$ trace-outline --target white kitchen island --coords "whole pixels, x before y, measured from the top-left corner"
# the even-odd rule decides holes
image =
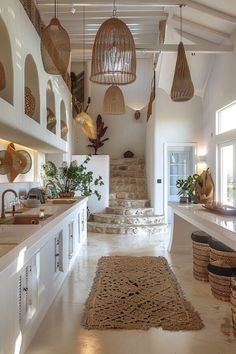
[[[236,249],[236,216],[226,216],[211,212],[205,209],[201,204],[181,203],[174,203],[170,202],[169,206],[172,210],[172,227],[170,240],[168,250],[170,252],[179,252],[188,250],[191,251],[191,233],[197,229],[204,231],[214,238],[222,242],[231,248]]]
[[[43,205],[46,214],[52,215],[34,225],[0,225],[0,320],[0,354],[19,354],[24,352],[31,340],[72,266],[83,244],[87,239],[87,198],[79,198],[71,204],[54,204],[50,202]],[[31,209],[22,215],[39,215],[39,209]]]

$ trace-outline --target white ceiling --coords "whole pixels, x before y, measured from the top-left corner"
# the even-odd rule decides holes
[[[183,29],[185,33],[184,38],[192,43],[203,44],[230,44],[230,35],[236,26],[236,9],[235,0],[181,0],[116,0],[117,16],[124,21],[129,27],[133,35],[137,49],[148,50],[156,50],[158,43],[158,28],[160,20],[167,19],[167,25],[178,31],[179,27],[179,4],[187,4],[183,8]],[[71,38],[72,56],[73,60],[82,60],[83,36],[83,9],[85,9],[85,36],[86,56],[90,55],[95,36],[98,29],[102,22],[112,16],[113,0],[84,0],[84,2],[77,0],[59,0],[58,10],[58,16],[62,24],[68,32]],[[50,20],[54,15],[54,0],[35,0],[45,24],[48,24]]]

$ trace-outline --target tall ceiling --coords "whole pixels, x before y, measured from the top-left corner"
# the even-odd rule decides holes
[[[224,44],[230,44],[230,35],[236,26],[236,9],[235,0],[226,0],[222,1],[216,0],[148,0],[116,0],[117,16],[126,23],[132,32],[138,51],[142,53],[158,49],[159,27],[160,20],[167,20],[167,28],[170,27],[179,35],[180,12],[179,5],[184,3],[183,12],[183,23],[184,39],[199,46],[203,45],[210,48],[216,48],[216,45],[223,50],[220,46]],[[113,4],[113,0],[84,0],[83,2],[74,0],[58,0],[58,16],[62,24],[70,35],[72,51],[72,57],[74,61],[83,59],[82,50],[84,43],[86,50],[86,57],[89,57],[96,33],[102,22],[112,16]],[[45,24],[48,24],[50,20],[54,15],[54,0],[35,0]],[[83,25],[83,13],[85,17],[85,29]]]

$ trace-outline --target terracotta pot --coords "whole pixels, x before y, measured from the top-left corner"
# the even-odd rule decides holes
[[[60,192],[59,194],[60,198],[73,198],[75,194],[75,192]]]

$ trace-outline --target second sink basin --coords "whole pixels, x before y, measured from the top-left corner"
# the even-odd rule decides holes
[[[39,218],[39,216],[35,215],[19,215],[12,217],[10,217],[5,219],[1,219],[0,222],[2,224],[14,225],[19,224],[28,224],[35,225],[39,224],[39,222],[44,220],[49,217],[53,215],[51,214],[45,214],[45,217],[43,218]]]

